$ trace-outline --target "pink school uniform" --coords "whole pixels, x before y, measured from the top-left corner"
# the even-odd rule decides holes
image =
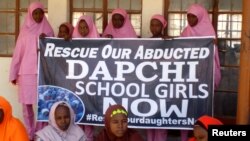
[[[30,139],[32,139],[34,135],[35,130],[34,119],[34,114],[32,104],[35,104],[37,101],[37,75],[38,53],[38,39],[40,34],[43,33],[49,36],[55,36],[52,29],[45,16],[44,15],[42,20],[39,24],[34,20],[31,13],[37,9],[45,10],[43,6],[40,2],[35,2],[30,5],[28,9],[28,13],[25,18],[25,20],[21,28],[20,33],[17,40],[16,45],[12,59],[10,70],[10,74],[9,79],[11,82],[16,81],[18,86],[18,98],[19,102],[23,104],[23,111],[24,121],[29,134]]]
[[[216,37],[216,34],[213,27],[206,9],[200,5],[198,4],[194,4],[190,6],[187,12],[188,13],[190,13],[194,15],[198,18],[198,24],[193,27],[192,27],[189,25],[185,28],[181,34],[182,37],[202,36],[212,36]],[[216,90],[219,86],[220,81],[221,79],[220,64],[218,52],[218,48],[216,47],[215,46],[214,69],[214,86]]]
[[[166,141],[167,139],[168,130],[166,129],[147,129],[146,134],[147,132],[147,141]],[[160,22],[162,25],[162,30],[164,30],[167,26],[167,22],[163,16],[159,14],[156,14],[152,16],[151,19],[151,20],[155,19],[159,21],[160,21]],[[163,38],[161,37],[156,37],[159,38]],[[153,36],[152,38],[154,38]]]
[[[168,134],[168,130],[166,129],[147,129],[147,141],[166,141],[167,139]],[[159,14],[156,14],[151,17],[151,20],[158,20],[162,25],[162,33],[167,26],[167,22],[164,17],[165,16],[163,16]],[[186,141],[188,137],[188,130],[180,130],[181,132],[181,141]],[[161,36],[156,36],[154,35],[150,38],[161,38],[163,37],[163,33]]]

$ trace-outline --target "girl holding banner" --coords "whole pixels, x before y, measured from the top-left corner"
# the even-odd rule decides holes
[[[126,11],[123,9],[118,8],[118,9],[113,10],[112,14],[112,18],[104,31],[102,37],[115,38],[137,38],[137,36],[133,27],[130,20],[129,21],[129,17]]]
[[[204,7],[198,4],[194,4],[190,6],[187,12],[187,16],[188,24],[181,34],[181,37],[186,37],[205,36],[212,36],[215,38],[216,38],[216,34],[210,19],[207,11]],[[214,89],[217,89],[219,86],[220,80],[221,80],[220,63],[219,59],[218,50],[217,46],[215,47],[214,66]]]
[[[46,36],[53,37],[54,35],[52,28],[47,20],[46,16],[44,14],[44,6],[39,2],[33,2],[28,9],[28,13],[21,28],[16,44],[14,52],[12,59],[10,70],[10,74],[9,79],[13,85],[18,85],[18,96],[19,102],[23,104],[23,117],[29,136],[30,140],[33,140],[34,135],[35,131],[35,121],[33,107],[32,105],[37,103],[37,78],[38,46],[38,38]],[[40,125],[38,123],[37,128],[39,128]]]
[[[93,21],[92,17],[84,15],[82,15],[78,20],[78,21],[74,29],[72,37],[75,38],[98,38],[100,37],[96,27]],[[87,141],[93,141],[94,130],[94,126],[88,125],[83,125],[82,127],[84,130],[87,137]]]

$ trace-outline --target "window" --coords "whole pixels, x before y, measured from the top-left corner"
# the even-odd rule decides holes
[[[242,1],[232,0],[219,0],[218,4],[217,19],[217,29],[218,41],[218,45],[220,52],[220,57],[222,78],[221,83],[219,90],[215,93],[215,104],[217,104],[217,107],[222,106],[227,110],[219,110],[215,109],[216,114],[221,116],[234,116],[236,111],[237,99],[238,83],[239,72],[240,52],[241,41],[242,15]],[[233,108],[227,108],[229,103],[236,106],[230,106]],[[221,101],[225,101],[224,105],[220,105]]]
[[[20,27],[24,20],[24,18],[27,12],[27,9],[30,3],[37,0],[1,0],[0,3],[0,28],[0,55],[1,57],[6,56],[11,56],[13,53],[15,45],[15,42],[18,36]],[[47,10],[47,1],[49,0],[40,0],[44,5]]]
[[[171,37],[179,36],[181,32],[187,24],[186,19],[186,11],[189,6],[194,3],[199,3],[203,5],[207,9],[212,20],[213,25],[217,33],[218,41],[218,45],[221,68],[222,77],[219,88],[215,92],[215,105],[214,112],[216,116],[225,117],[223,116],[235,117],[236,113],[236,108],[238,85],[240,53],[241,37],[242,15],[242,1],[234,0],[165,0],[165,15],[168,20],[168,28],[165,34]]]
[[[138,36],[141,36],[141,18],[142,4],[142,0],[70,0],[71,10],[71,20],[73,25],[75,26],[78,19],[81,15],[89,15],[93,17],[99,33],[102,33],[106,26],[110,18],[110,16],[113,10],[117,8],[122,8],[126,10],[130,17],[130,19],[135,30]]]
[[[16,14],[15,10],[16,8],[16,4],[14,0],[1,0],[0,3],[0,28],[0,55],[3,56],[11,55],[13,51],[15,41],[16,37],[16,18]]]

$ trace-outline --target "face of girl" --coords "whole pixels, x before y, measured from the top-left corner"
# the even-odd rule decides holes
[[[119,14],[114,14],[112,17],[112,23],[115,29],[116,28],[121,28],[123,26],[124,22],[124,20],[125,20],[123,16]]]
[[[161,37],[162,35],[163,26],[161,22],[160,21],[156,19],[152,19],[150,22],[150,30],[153,35],[153,37]]]
[[[198,23],[198,18],[194,15],[189,13],[188,15],[187,13],[187,16],[188,24],[192,27],[196,26]]]
[[[66,38],[70,36],[69,34],[69,30],[67,26],[63,25],[62,24],[59,28],[59,30],[58,37],[61,38]]]
[[[88,25],[85,20],[81,20],[79,23],[78,30],[81,36],[84,37],[88,35],[89,33],[89,29]]]
[[[0,124],[1,124],[4,118],[4,114],[3,109],[0,108]]]
[[[32,13],[32,16],[35,22],[37,23],[41,23],[43,19],[44,15],[44,11],[42,9],[38,8],[39,9],[35,9]]]
[[[208,133],[207,132],[203,127],[199,126],[194,126],[194,131],[193,129],[194,134],[194,138],[195,137],[197,141],[207,141],[208,139]]]
[[[127,118],[124,114],[117,114],[113,116],[110,121],[110,129],[113,134],[117,137],[121,137],[124,136],[124,135],[127,130],[128,123]]]
[[[66,131],[68,128],[70,124],[70,112],[68,107],[61,105],[60,105],[56,108],[55,113],[55,119],[56,123],[60,130],[61,129],[62,131]]]

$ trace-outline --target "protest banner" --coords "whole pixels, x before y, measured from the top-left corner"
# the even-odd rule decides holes
[[[38,99],[38,120],[43,121],[48,120],[48,113],[51,106],[54,102],[61,100],[68,101],[74,109],[76,114],[76,121],[82,124],[91,125],[103,125],[103,115],[109,105],[118,103],[123,105],[129,112],[129,126],[136,128],[183,129],[191,129],[197,117],[205,114],[212,115],[213,103],[213,81],[214,49],[213,38],[193,38],[189,39],[182,38],[169,40],[155,39],[74,39],[71,41],[66,41],[56,38],[47,38],[39,40],[40,54],[39,52]]]

